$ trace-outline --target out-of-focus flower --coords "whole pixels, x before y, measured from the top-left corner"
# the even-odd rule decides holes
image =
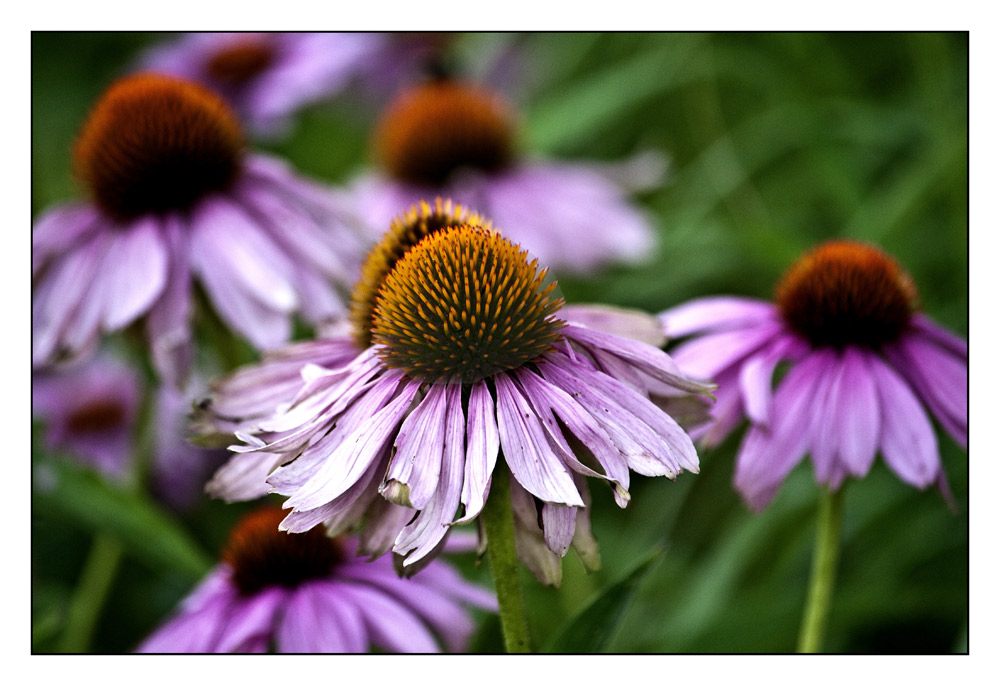
[[[297,312],[317,323],[344,313],[345,305],[335,286],[353,284],[367,244],[359,235],[345,199],[297,176],[280,161],[244,151],[241,129],[233,113],[217,95],[199,85],[163,75],[143,74],[120,79],[105,92],[86,121],[75,147],[75,170],[90,195],[89,201],[67,203],[46,211],[35,224],[32,241],[33,301],[32,310],[33,364],[37,366],[89,352],[103,332],[117,331],[143,316],[154,362],[165,378],[179,383],[191,365],[190,326],[195,280],[223,321],[259,348],[270,348],[289,338],[292,315]]]
[[[47,450],[66,454],[93,466],[111,478],[121,480],[133,468],[138,444],[139,417],[142,401],[142,383],[134,370],[115,358],[103,354],[82,364],[63,369],[34,373],[32,383],[32,413],[44,423],[44,439]],[[227,458],[225,450],[199,448],[186,441],[191,403],[187,395],[168,385],[157,387],[154,400],[156,416],[154,421],[150,489],[159,500],[176,509],[188,508],[203,491],[206,480]]]
[[[224,96],[254,134],[272,137],[289,130],[292,116],[302,107],[333,97],[352,86],[371,95],[381,96],[422,79],[437,60],[448,40],[448,34],[406,33],[303,32],[299,33],[190,33],[150,49],[140,59],[141,68],[173,75],[201,83]]]
[[[587,565],[597,564],[596,544],[589,530],[587,475],[608,481],[621,508],[629,502],[629,472],[673,478],[683,470],[698,471],[697,455],[687,434],[648,398],[648,389],[661,384],[686,393],[707,393],[713,387],[684,378],[668,355],[654,347],[556,317],[564,302],[551,296],[556,283],[546,284],[546,270],[476,216],[442,203],[412,210],[370,254],[352,303],[354,357],[334,367],[306,364],[298,391],[291,395],[290,366],[274,359],[244,370],[216,385],[216,396],[204,406],[222,422],[231,422],[246,445],[231,448],[239,453],[213,481],[214,491],[228,496],[253,486],[239,475],[271,473],[267,481],[273,491],[288,496],[282,529],[298,533],[323,522],[333,535],[364,523],[360,538],[360,551],[376,556],[392,548],[405,574],[416,572],[440,549],[451,525],[475,519],[484,506],[499,456],[510,472],[519,556],[542,582],[558,583],[561,558],[572,544]],[[321,354],[339,361],[348,350],[340,343],[316,342],[314,350],[298,347],[290,356]],[[282,403],[270,417],[260,398]]]
[[[848,241],[830,241],[808,253],[790,269],[777,289],[777,303],[732,297],[711,297],[690,302],[660,314],[668,338],[694,336],[675,350],[674,357],[685,372],[720,384],[711,423],[692,434],[711,444],[719,442],[747,416],[752,423],[737,457],[734,485],[752,508],[759,511],[770,503],[784,479],[807,452],[811,456],[817,481],[836,490],[848,476],[863,477],[871,468],[877,451],[902,481],[922,489],[935,482],[947,493],[934,430],[927,416],[928,409],[959,445],[967,445],[967,343],[916,311],[917,295],[913,282],[892,258],[874,246]],[[787,372],[772,391],[776,367],[787,361]]]
[[[181,605],[177,613],[140,645],[137,652],[156,653],[362,653],[374,648],[403,653],[461,652],[476,628],[464,605],[495,611],[496,599],[489,591],[465,582],[455,570],[441,560],[432,565],[417,579],[399,579],[388,556],[369,561],[353,556],[351,539],[327,537],[320,529],[294,535],[277,530],[283,515],[279,508],[266,506],[246,515],[232,531],[219,563]]]
[[[100,356],[86,364],[58,372],[37,372],[32,377],[32,411],[44,424],[44,439],[47,449],[64,453],[92,466],[113,479],[121,479],[127,474],[133,459],[132,447],[141,397],[141,383],[132,369],[109,357]]]
[[[381,170],[360,176],[351,187],[374,227],[385,227],[390,219],[421,198],[445,195],[488,216],[506,237],[526,248],[543,263],[559,271],[587,273],[614,261],[649,258],[655,242],[652,228],[640,210],[627,202],[627,184],[637,188],[653,185],[662,177],[662,161],[641,155],[628,170],[589,163],[564,163],[524,159],[516,150],[514,113],[495,93],[455,81],[443,80],[421,85],[403,93],[385,112],[375,132],[374,147]]]

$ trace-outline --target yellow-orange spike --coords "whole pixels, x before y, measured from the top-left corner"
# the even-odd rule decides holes
[[[389,229],[378,244],[369,253],[361,271],[361,277],[353,292],[350,316],[354,337],[359,346],[366,347],[371,344],[372,317],[375,305],[375,299],[385,277],[404,254],[428,235],[447,227],[463,225],[481,226],[488,231],[493,231],[491,222],[461,205],[439,197],[431,204],[423,200],[412,206],[403,214],[393,219]],[[414,295],[405,293],[405,298],[411,305],[415,304]],[[422,292],[418,297],[426,299],[428,294]]]
[[[469,383],[531,362],[552,348],[564,323],[554,316],[564,301],[548,297],[555,284],[545,285],[538,277],[537,261],[528,261],[526,252],[497,234],[478,226],[463,225],[432,233],[401,257],[384,279],[377,296],[372,317],[372,342],[380,345],[383,363],[424,381]],[[414,313],[409,295],[415,292],[420,300],[439,299],[431,308]],[[482,283],[506,284],[508,293],[489,292],[469,286]],[[410,324],[421,334],[417,338],[408,334]]]

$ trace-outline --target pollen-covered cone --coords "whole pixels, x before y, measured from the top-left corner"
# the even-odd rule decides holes
[[[432,232],[399,258],[385,277],[372,310],[369,345],[360,349],[350,362],[329,368],[310,366],[303,370],[304,383],[292,400],[242,434],[245,445],[232,447],[240,456],[257,453],[280,465],[266,480],[273,491],[288,496],[282,529],[304,532],[322,522],[332,534],[360,527],[361,550],[375,556],[392,549],[404,574],[416,572],[438,552],[453,525],[476,519],[489,495],[490,478],[499,459],[510,469],[520,557],[543,582],[559,583],[559,559],[572,545],[590,565],[596,563],[596,547],[587,522],[587,476],[608,484],[620,506],[628,504],[630,472],[674,479],[681,471],[698,471],[697,456],[689,436],[649,398],[648,388],[663,385],[687,394],[707,394],[713,386],[689,380],[659,348],[559,317],[562,300],[554,298],[545,271],[521,249],[492,230],[462,224]]]

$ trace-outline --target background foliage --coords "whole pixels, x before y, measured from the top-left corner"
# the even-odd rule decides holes
[[[766,298],[787,265],[809,246],[834,236],[875,242],[897,257],[916,280],[926,312],[964,337],[968,328],[968,34],[809,33],[631,34],[470,34],[457,39],[456,60],[474,66],[507,49],[518,55],[508,94],[523,110],[522,146],[533,156],[614,161],[645,150],[661,151],[670,161],[668,181],[638,198],[659,231],[660,248],[644,265],[611,269],[594,279],[559,278],[569,302],[602,301],[657,312],[692,297],[726,292]],[[565,558],[562,588],[546,589],[523,574],[535,643],[568,652],[787,652],[793,649],[806,589],[818,491],[807,463],[795,470],[772,506],[759,516],[749,513],[729,485],[738,437],[702,455],[702,474],[669,481],[634,478],[631,505],[623,511],[595,484],[593,522],[604,566],[588,576],[572,552]],[[41,453],[35,440],[32,509],[32,649],[38,653],[60,649],[73,594],[95,535],[119,544],[123,556],[89,650],[105,653],[129,651],[173,608],[215,558],[228,529],[245,507],[206,500],[185,515],[170,512],[144,494],[125,493],[64,461]],[[968,575],[968,457],[940,432],[941,455],[958,505],[953,513],[935,490],[918,492],[898,481],[879,460],[867,479],[848,484],[841,564],[826,644],[830,651],[894,653],[967,651]],[[101,90],[128,67],[138,49],[163,38],[152,34],[42,34],[32,36],[32,212],[79,193],[69,172],[69,148],[81,121]],[[350,102],[336,101],[303,111],[292,138],[266,147],[289,158],[304,173],[339,184],[368,163],[371,112]],[[484,615],[474,649],[493,653],[502,649],[496,619]],[[489,573],[471,558],[458,560],[466,574],[489,585]],[[38,482],[52,483],[55,469],[59,490],[37,489]],[[583,611],[581,621],[567,629],[567,620]]]

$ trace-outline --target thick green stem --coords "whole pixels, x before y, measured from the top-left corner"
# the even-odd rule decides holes
[[[513,512],[510,494],[509,473],[502,457],[494,468],[489,496],[481,515],[486,532],[488,556],[498,598],[499,614],[507,653],[522,653],[531,652],[527,621],[519,575],[518,560],[515,545]]]
[[[87,651],[100,613],[109,592],[125,547],[118,538],[99,532],[95,537],[70,606],[61,646],[63,651],[69,653],[82,653]]]
[[[819,505],[816,540],[814,550],[812,570],[806,605],[801,625],[797,649],[799,653],[820,653],[827,623],[833,590],[839,553],[840,535],[843,510],[843,488],[832,492],[824,490]]]

